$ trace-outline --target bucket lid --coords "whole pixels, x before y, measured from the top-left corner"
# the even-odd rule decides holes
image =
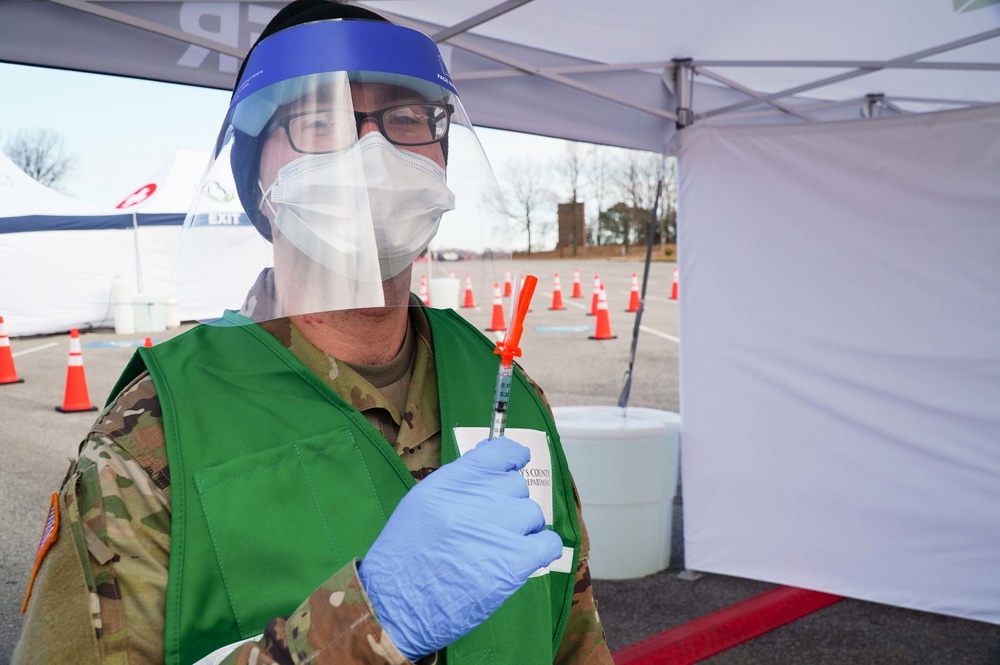
[[[616,406],[560,406],[552,409],[557,428],[561,435],[627,439],[661,436],[668,431],[668,423],[663,419],[652,417],[646,414],[636,415],[633,408],[623,410]]]

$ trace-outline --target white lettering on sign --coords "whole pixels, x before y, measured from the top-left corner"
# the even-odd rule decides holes
[[[277,14],[278,10],[270,7],[264,7],[252,4],[248,6],[248,21],[253,24],[264,26]],[[260,32],[251,32],[249,38],[248,47],[255,43],[260,36]]]
[[[208,225],[212,226],[221,225],[239,225],[241,215],[238,213],[209,213],[208,218]]]
[[[240,8],[243,3],[215,2],[183,2],[180,7],[179,22],[182,31],[193,36],[208,39],[233,48],[239,48],[241,44],[241,31]],[[191,44],[187,48],[177,63],[181,67],[201,68],[211,52],[208,48]],[[250,4],[247,8],[247,23],[260,26],[266,25],[278,11],[274,9]],[[233,74],[237,73],[239,66],[239,60],[231,55],[218,54],[218,71]],[[258,39],[260,31],[250,31],[250,25],[246,25],[247,38],[243,44],[247,49]]]
[[[182,3],[180,10],[180,27],[183,32],[198,37],[209,39],[231,47],[238,47],[239,27],[239,6],[235,4],[219,3]],[[191,44],[178,62],[179,66],[199,68],[210,53],[209,49]],[[237,59],[231,55],[219,54],[219,72],[236,73],[238,69]]]

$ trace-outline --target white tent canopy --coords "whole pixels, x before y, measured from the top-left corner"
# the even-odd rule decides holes
[[[1000,155],[1000,3],[995,0],[906,0],[811,2],[796,0],[621,0],[373,0],[359,3],[426,32],[440,42],[469,114],[477,125],[640,149],[663,151],[675,134],[680,173],[681,357],[682,442],[688,566],[1000,623],[1000,512],[995,509],[1000,478],[1000,326],[995,323],[1000,265]],[[281,3],[16,0],[0,4],[0,60],[231,89],[240,58]],[[747,293],[748,275],[758,275],[768,290]]]
[[[679,107],[690,109],[693,122],[802,122],[947,109],[1000,101],[1000,7],[992,0],[900,0],[805,3],[795,0],[719,0],[697,3],[668,0],[506,0],[374,0],[357,3],[424,30],[445,47],[451,71],[472,118],[478,125],[639,149],[661,150],[673,131]],[[282,3],[144,1],[14,0],[0,4],[0,60],[232,89],[240,58]],[[693,76],[693,89],[677,105],[674,60],[690,60],[681,78]]]
[[[0,303],[8,334],[13,336],[57,332],[90,325],[107,325],[111,319],[110,294],[112,278],[116,272],[130,272],[134,269],[129,217],[109,206],[105,208],[75,200],[40,184],[21,170],[4,154],[0,152]]]
[[[63,230],[77,228],[122,228],[127,222],[126,216],[112,206],[102,206],[75,199],[40,183],[23,171],[4,153],[0,151],[0,233],[14,233],[24,231]]]
[[[0,152],[0,217],[7,220],[8,229],[13,218],[103,216],[117,214],[109,206],[105,208],[69,197],[40,183],[23,171],[4,153]],[[34,224],[42,224],[42,220],[33,220]],[[33,222],[31,220],[24,220],[25,225]]]

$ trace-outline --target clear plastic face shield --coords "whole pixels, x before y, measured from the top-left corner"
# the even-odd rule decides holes
[[[510,225],[491,214],[488,199],[496,184],[491,168],[454,89],[436,45],[425,35],[407,28],[374,21],[336,20],[308,23],[283,30],[260,42],[251,54],[230,105],[213,158],[185,224],[174,269],[174,291],[181,303],[206,303],[198,317],[229,324],[330,311],[409,306],[409,292],[422,293],[434,279],[475,282],[484,297],[510,263]],[[458,306],[457,302],[431,306]]]

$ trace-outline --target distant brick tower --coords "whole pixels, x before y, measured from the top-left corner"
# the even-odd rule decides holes
[[[585,247],[586,241],[584,226],[584,202],[558,204],[558,241],[557,248],[561,256],[576,256],[579,248]]]

